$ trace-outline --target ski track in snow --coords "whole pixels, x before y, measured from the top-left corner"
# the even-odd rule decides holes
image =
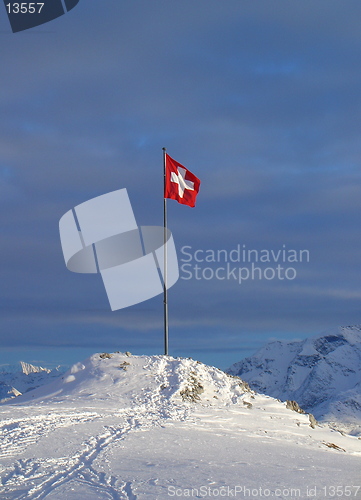
[[[102,499],[106,493],[110,499],[119,500],[136,500],[137,496],[133,494],[131,483],[119,481],[116,477],[97,471],[93,466],[93,462],[107,446],[123,439],[130,431],[159,424],[160,416],[155,419],[150,418],[149,407],[137,408],[137,416],[127,415],[119,427],[113,426],[104,426],[105,432],[89,439],[82,444],[82,450],[73,456],[54,459],[18,459],[12,467],[3,475],[2,482],[5,491],[1,497],[4,500],[41,500],[61,486],[74,480],[90,486],[103,495]],[[12,424],[17,432],[15,439],[17,444],[16,452],[19,453],[29,445],[35,442],[36,436],[39,432],[48,433],[56,427],[92,420],[100,416],[95,414],[90,415],[75,413],[69,416],[59,415],[52,415],[48,422],[40,417],[28,420],[22,427],[20,419],[11,423],[10,419],[2,424],[2,429],[8,429]],[[8,455],[14,453],[14,448],[8,448]],[[6,444],[2,443],[1,447],[5,454]],[[31,429],[30,436],[25,436]],[[18,489],[20,483],[22,491]]]
[[[46,416],[42,415],[27,418],[15,419],[8,419],[2,422],[0,426],[0,459],[19,454],[30,445],[35,443],[40,437],[51,432],[57,428],[70,426],[79,423],[89,422],[98,416],[94,413],[84,413],[74,412],[72,413],[52,413]]]
[[[23,494],[15,493],[19,496],[8,496],[4,498],[18,499],[39,500],[44,498],[52,491],[67,482],[69,482],[75,478],[79,481],[93,487],[98,491],[103,493],[108,493],[109,497],[115,500],[119,500],[136,498],[131,492],[131,485],[128,483],[121,484],[115,489],[116,478],[112,476],[95,470],[92,465],[94,461],[102,450],[112,442],[122,439],[134,426],[134,422],[130,421],[128,424],[120,429],[112,428],[108,428],[105,433],[90,439],[83,444],[83,451],[70,458],[57,459],[53,461],[49,460],[45,461],[37,460],[18,461],[13,469],[3,481],[3,485],[18,484],[20,477],[26,484],[26,479],[30,478],[32,482],[37,478],[36,471],[39,471],[39,483]],[[50,471],[46,470],[50,465]]]
[[[132,483],[98,471],[92,466],[100,453],[110,445],[122,440],[132,431],[145,429],[154,426],[164,426],[166,419],[184,420],[189,413],[189,407],[174,404],[163,393],[162,384],[167,384],[167,376],[171,375],[172,370],[166,370],[166,363],[160,360],[157,367],[155,381],[157,386],[152,389],[145,389],[134,397],[134,409],[130,408],[111,412],[88,412],[50,413],[51,409],[46,407],[47,414],[27,418],[7,419],[0,426],[0,459],[20,454],[29,446],[58,428],[94,421],[110,414],[120,419],[119,425],[103,426],[104,432],[83,442],[80,451],[72,456],[53,459],[18,459],[12,467],[3,473],[1,482],[4,489],[1,500],[42,500],[62,486],[73,481],[80,483],[92,488],[99,494],[99,498],[108,498],[114,500],[136,500],[137,496],[132,492]]]

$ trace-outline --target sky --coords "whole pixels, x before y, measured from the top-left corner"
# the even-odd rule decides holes
[[[138,225],[162,225],[163,195],[162,148],[202,180],[195,209],[168,201],[168,223],[176,245],[180,267],[180,279],[169,291],[169,354],[193,358],[224,368],[256,351],[271,339],[304,339],[336,326],[361,324],[360,254],[361,160],[360,121],[361,47],[360,2],[327,0],[295,2],[188,0],[107,0],[81,0],[71,12],[47,24],[13,35],[4,8],[0,12],[1,75],[0,84],[0,344],[0,364],[21,360],[50,366],[77,362],[95,352],[120,350],[140,354],[163,354],[163,296],[158,296],[135,306],[112,312],[100,276],[72,273],[66,269],[59,238],[59,218],[78,204],[116,189],[127,188]],[[194,259],[220,251],[229,259],[253,249],[251,260],[237,262],[218,262],[198,262]],[[255,255],[273,254],[279,262],[255,262]]]

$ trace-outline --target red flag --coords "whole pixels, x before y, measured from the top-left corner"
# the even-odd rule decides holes
[[[173,159],[167,154],[165,155],[166,167],[165,169],[166,173],[164,198],[168,198],[176,200],[180,203],[193,207],[195,206],[196,197],[199,191],[200,184],[200,180],[192,173],[182,165]]]

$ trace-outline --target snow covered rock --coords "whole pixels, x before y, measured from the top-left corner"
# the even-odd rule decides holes
[[[11,386],[11,385],[4,382],[0,382],[0,401],[3,401],[7,399],[19,396],[21,393],[15,388]]]
[[[313,414],[317,419],[325,421],[346,424],[347,429],[354,432],[361,432],[361,326],[349,326],[337,328],[312,338],[300,341],[278,341],[270,342],[253,356],[232,365],[227,372],[241,377],[248,382],[254,390],[282,400],[295,400],[302,409]]]

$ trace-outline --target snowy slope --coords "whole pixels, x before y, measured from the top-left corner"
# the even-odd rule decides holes
[[[238,378],[227,375],[218,369],[190,359],[176,359],[166,356],[133,356],[116,352],[111,356],[95,354],[83,363],[79,363],[57,380],[0,406],[0,473],[2,481],[1,499],[98,500],[109,499],[156,500],[177,497],[211,498],[215,496],[246,497],[260,498],[266,496],[284,499],[292,496],[310,498],[310,488],[316,488],[315,498],[329,498],[329,488],[336,485],[344,491],[351,491],[354,498],[361,498],[361,491],[358,487],[361,461],[361,441],[354,436],[346,436],[325,426],[311,428],[308,416],[287,409],[285,404],[267,396],[254,393]]]
[[[21,361],[14,365],[3,365],[0,369],[0,401],[15,397],[26,392],[48,383],[63,372],[59,367],[53,370],[37,366]]]
[[[230,374],[238,375],[248,382],[256,390],[282,400],[296,400],[303,409],[314,414],[318,419],[343,424],[354,432],[360,432],[361,428],[361,327],[357,326],[341,327],[306,340],[294,342],[271,342],[261,349],[255,355],[235,364],[227,370]]]

